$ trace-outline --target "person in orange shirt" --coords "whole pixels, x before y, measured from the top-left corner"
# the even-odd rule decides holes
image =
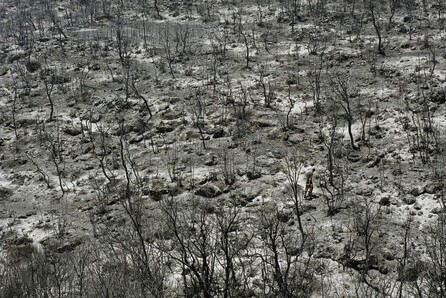
[[[313,168],[311,172],[307,173],[306,178],[306,182],[305,186],[304,197],[305,199],[309,199],[312,197],[313,187],[313,177],[315,170],[315,168]]]

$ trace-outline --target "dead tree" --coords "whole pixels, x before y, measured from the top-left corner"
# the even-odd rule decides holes
[[[48,101],[50,105],[50,114],[48,119],[48,123],[53,121],[54,109],[54,102],[52,96],[52,94],[56,80],[54,72],[54,70],[48,68],[44,70],[46,70],[47,76],[43,77],[43,82],[45,87],[45,91],[47,96]]]
[[[261,273],[263,283],[262,294],[266,296],[271,294],[275,297],[308,297],[314,289],[314,277],[312,272],[313,268],[311,260],[312,249],[306,251],[310,257],[304,257],[304,249],[305,245],[310,238],[300,238],[290,230],[285,222],[286,216],[277,209],[277,205],[270,208],[262,207],[259,211],[257,227],[261,245],[261,252],[259,253]]]
[[[193,202],[192,207],[188,208],[180,204],[173,198],[162,200],[160,206],[163,213],[164,223],[172,238],[171,239],[174,244],[174,249],[170,249],[167,253],[172,260],[181,267],[182,275],[183,289],[185,297],[190,297],[198,295],[205,298],[215,297],[218,291],[217,284],[217,265],[218,237],[216,224],[214,216],[209,211],[210,205],[197,201]]]
[[[299,179],[302,169],[302,165],[295,151],[290,156],[286,157],[283,165],[282,166],[286,176],[287,182],[286,186],[288,191],[288,194],[293,201],[299,230],[303,239],[306,236],[301,219],[301,203],[303,195],[303,190],[299,183]]]
[[[340,149],[340,138],[338,133],[336,115],[334,111],[333,113],[332,121],[329,125],[328,132],[320,130],[320,137],[327,151],[327,157],[326,174],[320,175],[320,187],[322,190],[327,208],[327,215],[332,216],[339,212],[341,206],[345,199],[346,170],[339,160],[335,152]]]
[[[334,95],[331,99],[335,104],[335,106],[340,106],[344,113],[344,117],[347,122],[348,133],[350,138],[351,147],[355,150],[359,150],[359,147],[355,145],[355,142],[352,130],[352,126],[354,121],[354,117],[351,102],[352,98],[357,96],[357,90],[355,90],[350,87],[351,83],[349,80],[349,76],[345,73],[332,73],[330,79],[330,86],[332,90]]]
[[[88,139],[91,145],[92,150],[92,154],[98,161],[101,168],[102,173],[109,183],[113,182],[116,178],[116,177],[109,165],[109,161],[108,157],[112,152],[111,137],[109,133],[110,128],[101,123],[97,124],[96,127],[97,133],[93,133],[93,125],[91,122],[91,115],[90,118],[86,123],[86,126],[88,134]]]
[[[190,110],[192,114],[192,118],[194,126],[198,129],[202,143],[203,149],[206,149],[205,134],[205,124],[206,110],[205,95],[201,89],[197,89],[195,93],[187,98]]]
[[[160,14],[159,4],[158,0],[153,0],[154,8],[156,12],[156,18],[160,20],[161,18],[162,20],[162,18]]]
[[[231,297],[243,291],[249,289],[248,285],[249,281],[246,275],[251,262],[255,262],[255,258],[249,259],[249,251],[253,236],[253,233],[244,233],[240,231],[239,224],[243,219],[240,209],[234,205],[238,203],[234,201],[231,206],[219,208],[216,213],[216,228],[218,235],[220,235],[218,243],[218,254],[217,261],[223,268],[222,276],[219,280],[222,295],[224,298]]]
[[[142,95],[138,89],[136,84],[137,80],[136,81],[135,75],[133,75],[130,80],[131,80],[131,86],[135,95],[142,100],[149,114],[149,121],[153,116],[153,115],[148,101],[146,97]]]
[[[318,58],[318,63],[313,63],[314,67],[308,74],[308,76],[312,93],[313,100],[313,104],[317,113],[321,113],[322,111],[321,101],[322,97],[322,81],[323,59],[324,55],[321,53]]]
[[[164,49],[165,58],[167,62],[172,79],[175,79],[174,69],[173,68],[174,58],[172,50],[171,39],[171,30],[168,24],[166,26],[162,32],[160,29],[160,42],[162,46]]]
[[[43,137],[44,137],[43,144],[45,149],[49,155],[49,159],[55,168],[59,186],[61,193],[60,199],[64,197],[68,189],[65,186],[64,180],[66,163],[63,155],[64,147],[64,143],[62,137],[60,133],[60,129],[58,121],[56,121],[53,133],[47,130],[49,128],[43,128],[44,133]]]
[[[163,265],[159,263],[159,251],[152,245],[147,242],[148,233],[146,230],[149,226],[144,224],[144,201],[142,195],[143,184],[137,164],[129,150],[125,126],[123,121],[119,123],[120,134],[119,132],[119,146],[120,166],[124,173],[124,185],[120,192],[120,202],[126,214],[130,221],[131,230],[134,236],[135,249],[130,250],[131,255],[135,258],[135,266],[141,274],[139,278],[141,285],[141,294],[144,296],[149,293],[157,297],[163,297],[164,289],[164,275],[161,269]]]
[[[287,98],[288,102],[288,109],[286,113],[286,129],[291,129],[293,125],[292,125],[290,121],[290,117],[291,113],[294,108],[296,101],[291,95],[291,84],[288,84],[288,94]]]
[[[261,88],[262,88],[262,92],[264,99],[264,103],[265,107],[270,108],[274,98],[275,94],[275,84],[271,82],[271,80],[270,79],[266,80],[266,79],[269,75],[266,70],[264,65],[260,65],[259,68],[259,77],[258,82]]]
[[[378,53],[384,57],[385,53],[382,34],[382,24],[380,20],[379,12],[380,11],[378,10],[383,8],[377,6],[379,6],[379,0],[368,0],[368,8],[370,15],[372,19],[372,23],[376,33],[378,39],[377,50]]]

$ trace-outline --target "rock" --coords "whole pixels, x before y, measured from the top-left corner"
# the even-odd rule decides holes
[[[187,130],[185,136],[187,141],[188,140],[195,139],[200,137],[199,133],[197,132],[199,131],[193,130]]]
[[[417,186],[413,187],[410,191],[410,195],[411,194],[416,197],[421,195],[421,194],[425,193],[425,190],[423,186]]]
[[[293,134],[288,137],[288,142],[290,142],[292,144],[302,144],[304,140],[304,137],[297,134]]]
[[[144,138],[144,136],[142,135],[138,135],[136,136],[131,139],[130,138],[129,144],[133,144],[140,143]]]
[[[240,197],[245,199],[249,202],[253,201],[253,200],[261,194],[263,189],[259,186],[255,185],[253,186],[244,188],[242,194],[241,192]]]
[[[216,128],[212,136],[214,139],[219,138],[221,138],[225,136],[225,132],[223,128]]]
[[[100,70],[100,67],[98,63],[96,63],[88,67],[90,71],[91,70],[96,71]]]
[[[293,212],[290,210],[283,210],[277,213],[277,219],[281,222],[285,223],[289,221],[289,220],[293,218]]]
[[[160,122],[156,127],[157,134],[158,133],[166,133],[171,132],[174,130],[174,126],[173,128],[170,124],[163,123],[165,122]]]
[[[13,191],[11,189],[4,187],[0,187],[0,198],[1,200],[9,198],[11,195],[12,197]]]
[[[430,96],[430,100],[435,103],[442,104],[444,104],[446,101],[446,90],[436,90],[432,92]]]
[[[218,160],[217,156],[213,155],[208,159],[206,160],[204,164],[207,166],[212,166],[217,164],[218,163],[217,160]]]
[[[75,239],[68,242],[63,243],[63,244],[56,248],[56,251],[59,253],[71,252],[72,251],[78,246],[82,243],[81,242],[80,239]]]
[[[378,165],[381,160],[381,157],[377,156],[379,157],[377,157],[372,161],[367,164],[368,169],[369,168],[372,168]]]
[[[0,76],[3,76],[7,74],[8,70],[6,67],[0,67]]]
[[[416,199],[413,197],[407,197],[403,198],[403,200],[406,204],[411,205],[416,203]]]
[[[27,218],[28,217],[32,216],[37,215],[37,212],[35,211],[30,211],[26,213]]]
[[[167,195],[172,192],[168,184],[164,181],[160,180],[156,180],[153,184],[151,188],[148,192],[149,193],[153,201],[159,201],[164,197],[162,196]]]
[[[260,171],[256,170],[248,170],[246,174],[249,180],[254,180],[260,178],[262,175]]]
[[[440,207],[436,207],[434,208],[429,212],[433,214],[438,214],[442,213],[442,208]]]
[[[96,123],[100,121],[102,117],[99,113],[92,113],[88,120],[92,123]]]
[[[86,154],[92,151],[93,147],[91,144],[86,144],[88,145],[85,145],[82,151],[83,154]]]
[[[405,42],[401,44],[400,47],[400,48],[405,49],[407,49],[411,47],[411,44],[407,42]],[[405,33],[407,32],[407,28],[403,25],[402,27],[401,25],[400,31],[401,33]]]
[[[129,123],[128,126],[129,131],[134,132],[138,134],[141,134],[145,132],[147,127],[146,123],[143,119],[139,118],[138,118]]]
[[[379,204],[383,206],[389,206],[391,202],[390,203],[390,198],[388,197],[384,197],[380,199]]]
[[[430,183],[426,185],[424,189],[425,191],[425,193],[430,194],[435,194],[441,190],[441,186],[435,183]]]
[[[413,207],[415,210],[421,210],[422,208],[422,206],[417,202],[416,202]]]
[[[333,248],[332,248],[328,246],[320,246],[322,247],[318,247],[313,256],[315,258],[321,258],[328,259],[332,258],[334,253]]]
[[[384,251],[383,258],[386,260],[391,261],[395,260],[395,253],[390,251],[386,251],[385,253]]]
[[[33,241],[32,239],[26,236],[23,236],[18,238],[13,241],[13,244],[19,246],[26,245],[32,243]]]
[[[71,127],[67,127],[69,128],[65,128],[63,131],[67,134],[71,136],[76,136],[80,134],[81,134],[81,130],[77,128]]]
[[[412,22],[413,18],[413,16],[409,15],[407,15],[403,17],[403,22],[407,23],[408,22]]]
[[[361,160],[362,156],[360,154],[352,152],[352,153],[349,154],[347,158],[349,161],[354,162],[359,162]]]
[[[26,66],[26,68],[29,72],[33,73],[38,70],[41,66],[41,65],[38,61],[34,60],[30,60],[32,61],[28,61],[25,66]]]
[[[195,193],[197,195],[207,198],[214,198],[222,194],[222,192],[215,184],[211,183],[207,183],[198,189]]]
[[[281,159],[285,157],[285,153],[279,150],[274,150],[267,153],[267,155],[268,157],[277,159]]]
[[[15,50],[17,51],[10,52],[7,57],[7,63],[12,63],[17,60],[21,59],[21,58],[26,56],[26,52],[23,50]]]
[[[368,197],[372,196],[373,192],[373,189],[369,187],[366,187],[362,188],[358,188],[356,192],[357,195],[361,196]]]
[[[53,84],[62,84],[69,83],[71,81],[71,77],[67,76],[59,75],[60,74],[55,74],[50,76],[50,83]]]

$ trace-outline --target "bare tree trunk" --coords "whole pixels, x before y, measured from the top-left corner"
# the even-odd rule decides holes
[[[372,19],[372,23],[376,32],[378,39],[378,44],[377,49],[379,54],[383,56],[385,55],[381,32],[381,27],[380,22],[377,18],[375,8],[375,4],[374,6],[373,0],[369,0],[369,7]]]
[[[52,97],[52,93],[54,86],[54,79],[55,81],[54,74],[48,79],[44,79],[44,81],[45,89],[50,106],[50,115],[48,121],[48,122],[52,122],[53,120],[54,109],[54,105]]]

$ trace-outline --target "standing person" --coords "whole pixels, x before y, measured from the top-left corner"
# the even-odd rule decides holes
[[[315,168],[314,168],[310,171],[312,172],[307,173],[306,177],[306,181],[305,188],[304,197],[305,199],[309,199],[312,197],[313,187],[313,177],[315,170]]]

